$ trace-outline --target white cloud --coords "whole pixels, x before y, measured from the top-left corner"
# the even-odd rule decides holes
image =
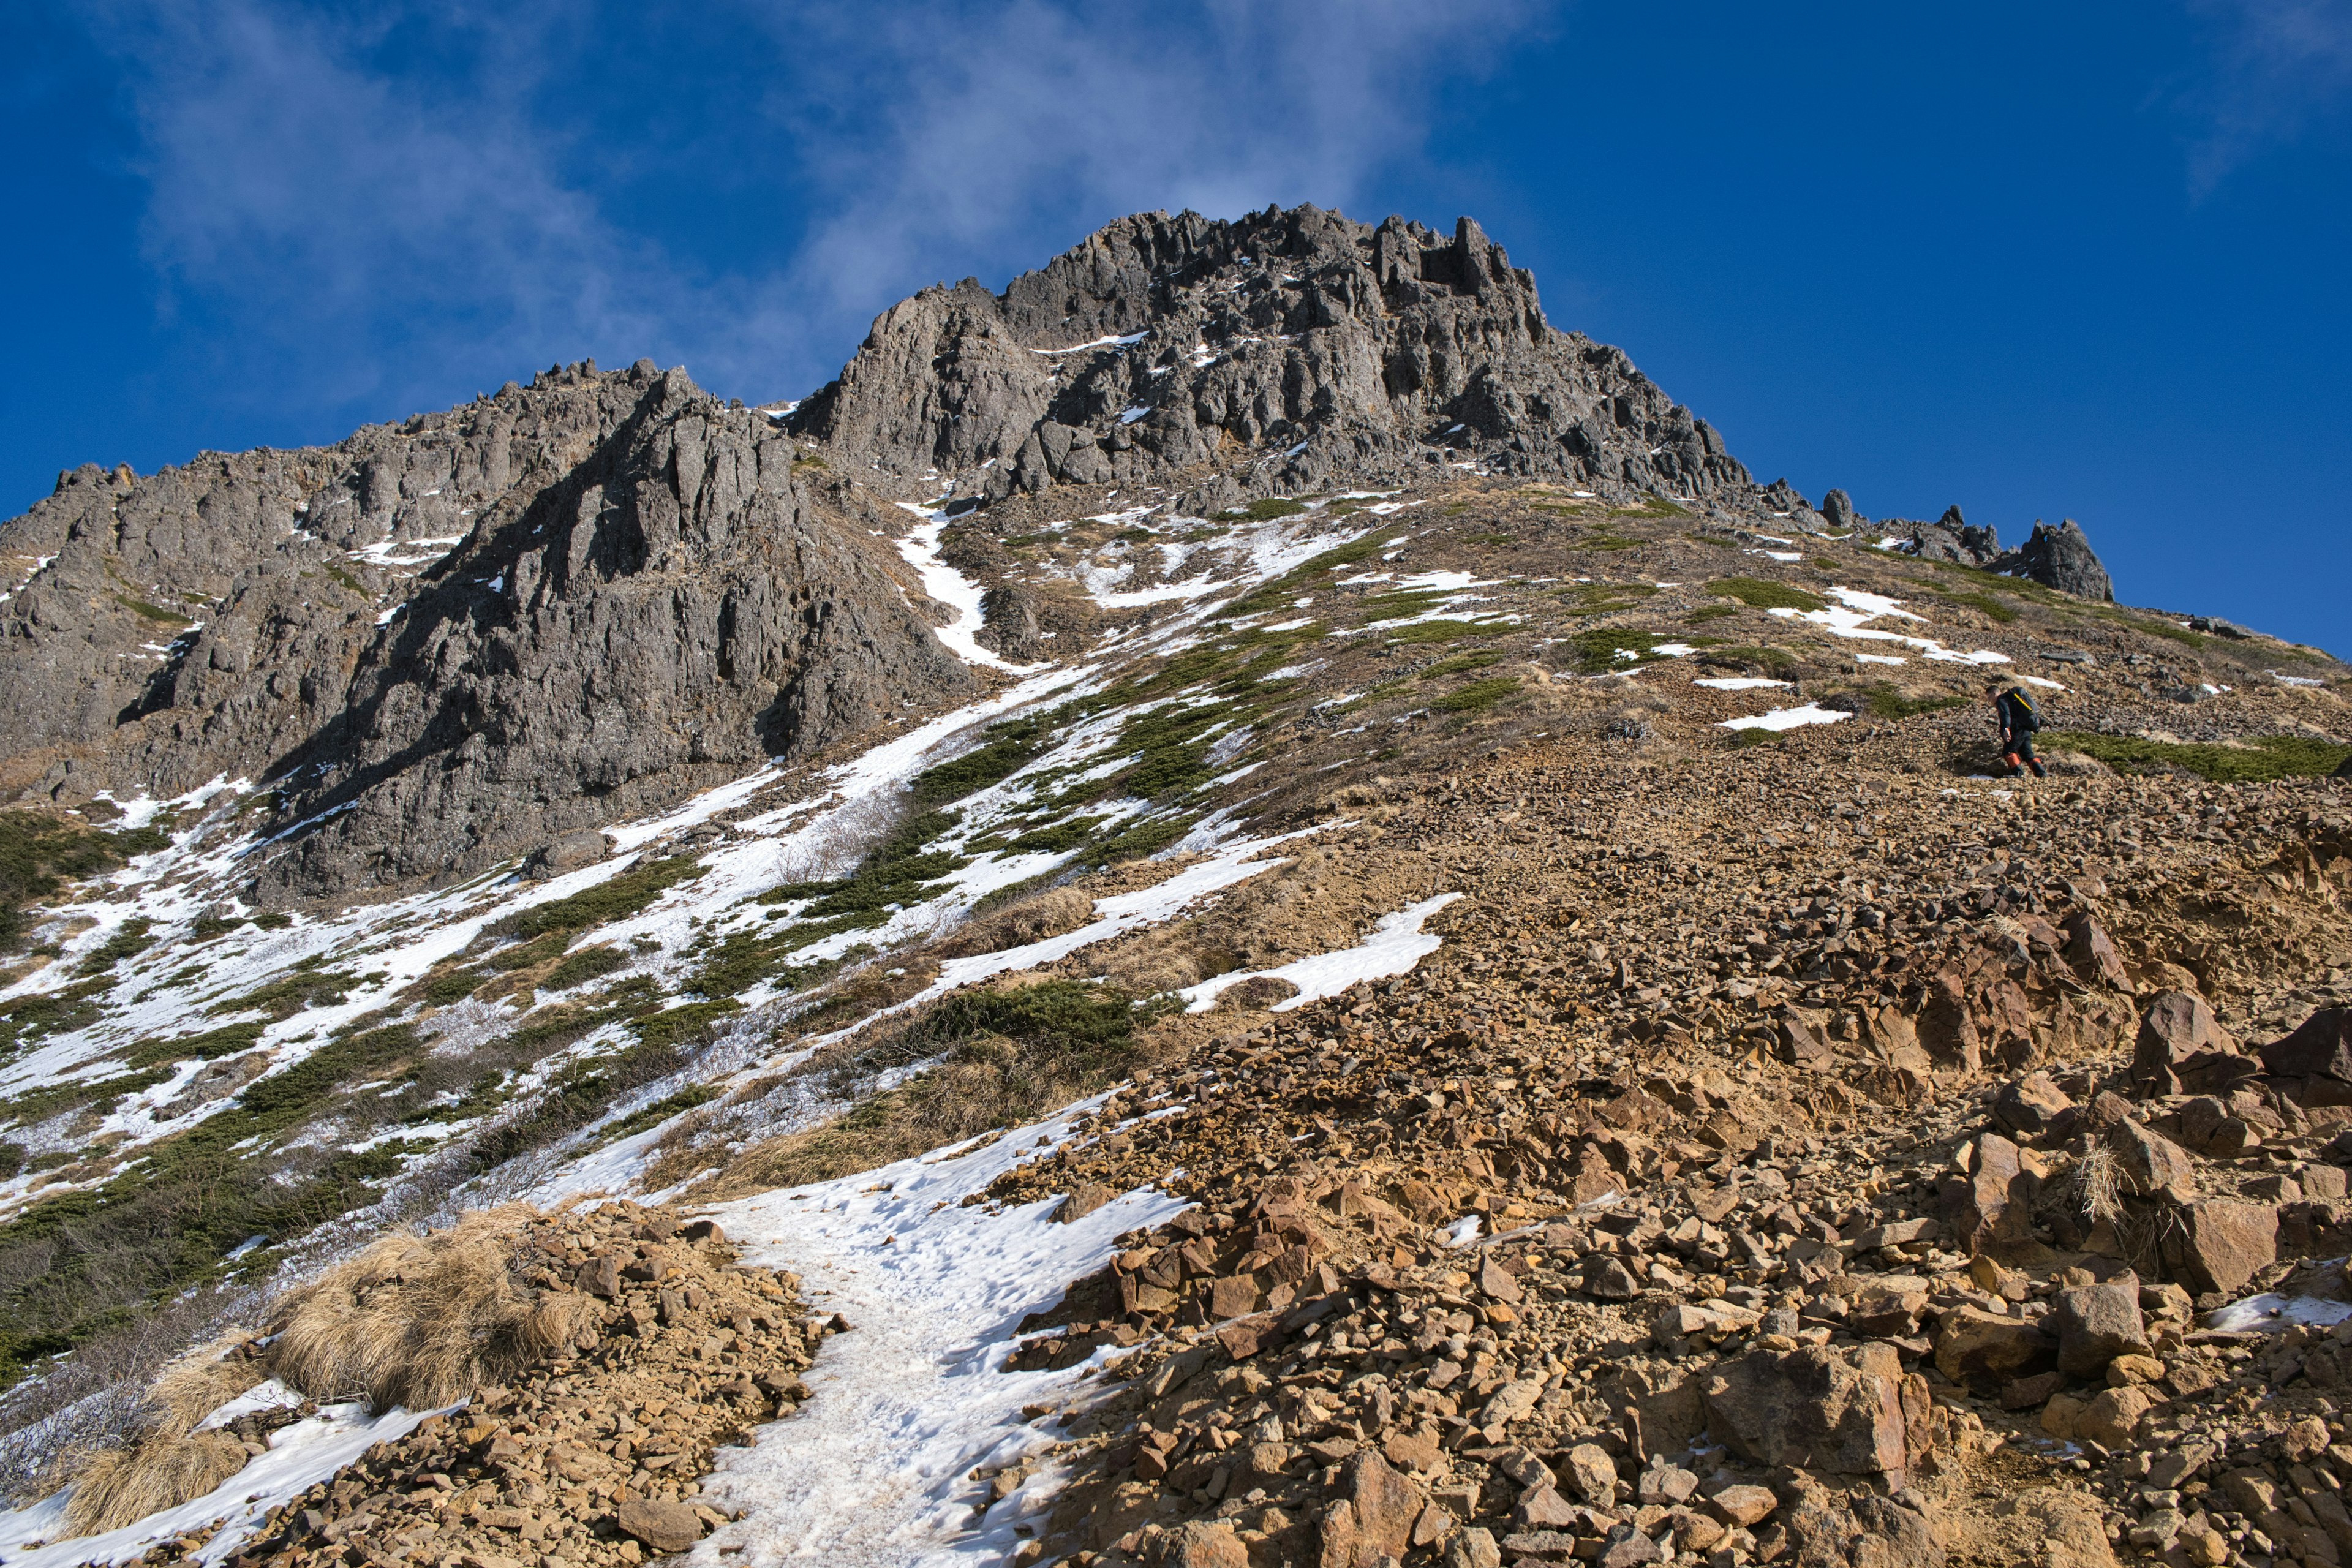
[[[2352,0],[2189,0],[2190,12],[2204,19],[2211,34],[2210,70],[2184,97],[2184,106],[2201,125],[2190,149],[2189,173],[2192,193],[2201,197],[2267,144],[2299,136],[2314,120],[2341,109],[2352,95]]]
[[[764,267],[728,271],[694,255],[695,236],[633,229],[600,174],[633,150],[596,146],[588,116],[558,120],[589,47],[625,47],[641,16],[592,13],[551,0],[362,0],[330,6],[279,0],[91,0],[83,12],[93,37],[119,60],[152,196],[143,232],[170,302],[197,300],[247,395],[428,405],[582,353],[686,363],[706,382],[752,394],[801,392],[829,374],[871,315],[920,283],[977,270],[997,284],[1123,212],[1188,205],[1223,216],[1275,202],[1345,205],[1423,143],[1436,93],[1543,18],[1551,0],[1473,0],[1436,11],[1391,0],[1216,0],[1187,13],[946,0],[894,8],[741,0],[721,16],[740,47],[772,57],[761,102],[705,105],[700,141],[721,158],[751,138],[788,138],[793,157],[751,197],[800,214],[800,244]],[[676,101],[691,105],[702,84],[683,80]]]

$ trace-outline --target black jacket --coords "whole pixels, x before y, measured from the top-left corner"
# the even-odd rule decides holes
[[[2040,724],[2038,713],[2031,700],[2020,689],[2013,688],[2000,695],[1997,700],[1997,710],[2000,724],[2006,734],[2030,734],[2039,730]]]

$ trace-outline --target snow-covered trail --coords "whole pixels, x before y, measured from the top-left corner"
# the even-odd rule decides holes
[[[988,1484],[971,1479],[974,1468],[1002,1468],[1056,1440],[1057,1428],[1021,1418],[1024,1406],[1066,1404],[1092,1363],[1059,1372],[999,1372],[1022,1317],[1055,1302],[1066,1284],[1103,1266],[1122,1232],[1161,1223],[1188,1205],[1148,1187],[1127,1194],[1066,1226],[1048,1218],[1059,1199],[998,1212],[959,1202],[1038,1150],[1063,1142],[1096,1100],[961,1153],[925,1156],[823,1184],[754,1195],[710,1210],[751,1262],[799,1271],[812,1310],[845,1316],[853,1330],[829,1338],[806,1379],[814,1394],[796,1414],[760,1429],[756,1447],[722,1449],[704,1493],[717,1507],[746,1514],[695,1549],[701,1568],[814,1560],[850,1568],[1003,1563],[1019,1542],[1014,1527],[1051,1503],[1051,1480],[1038,1479],[980,1514]]]

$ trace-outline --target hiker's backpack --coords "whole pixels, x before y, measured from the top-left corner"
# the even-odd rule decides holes
[[[2021,721],[2013,727],[2029,733],[2038,732],[2041,726],[2038,711],[2032,700],[2021,689],[2012,689],[2009,694],[2010,699],[2021,717]]]

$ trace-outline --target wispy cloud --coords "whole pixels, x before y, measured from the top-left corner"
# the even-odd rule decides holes
[[[119,61],[151,198],[143,232],[165,296],[217,335],[220,362],[249,396],[424,404],[583,353],[687,362],[706,382],[748,392],[800,391],[828,374],[872,314],[913,286],[969,269],[1000,279],[1124,211],[1187,205],[1225,216],[1273,201],[1348,205],[1423,142],[1438,95],[1549,12],[1553,0],[1468,0],[1440,14],[1394,0],[1210,0],[1199,8],[1109,11],[1051,0],[938,0],[898,7],[750,0],[702,14],[714,47],[728,49],[731,97],[683,79],[660,111],[705,117],[691,135],[703,156],[756,168],[761,185],[739,196],[793,215],[796,242],[756,266],[722,266],[702,252],[697,225],[620,196],[635,153],[625,120],[570,111],[600,87],[594,49],[622,49],[658,22],[623,6],[593,13],[557,0],[86,0],[89,32]]]
[[[2265,146],[2301,135],[2315,120],[2342,111],[2352,99],[2352,0],[2189,0],[2189,8],[2208,27],[2211,55],[2210,67],[2182,102],[2200,127],[2190,147],[2189,174],[2192,194],[2201,198]]]

